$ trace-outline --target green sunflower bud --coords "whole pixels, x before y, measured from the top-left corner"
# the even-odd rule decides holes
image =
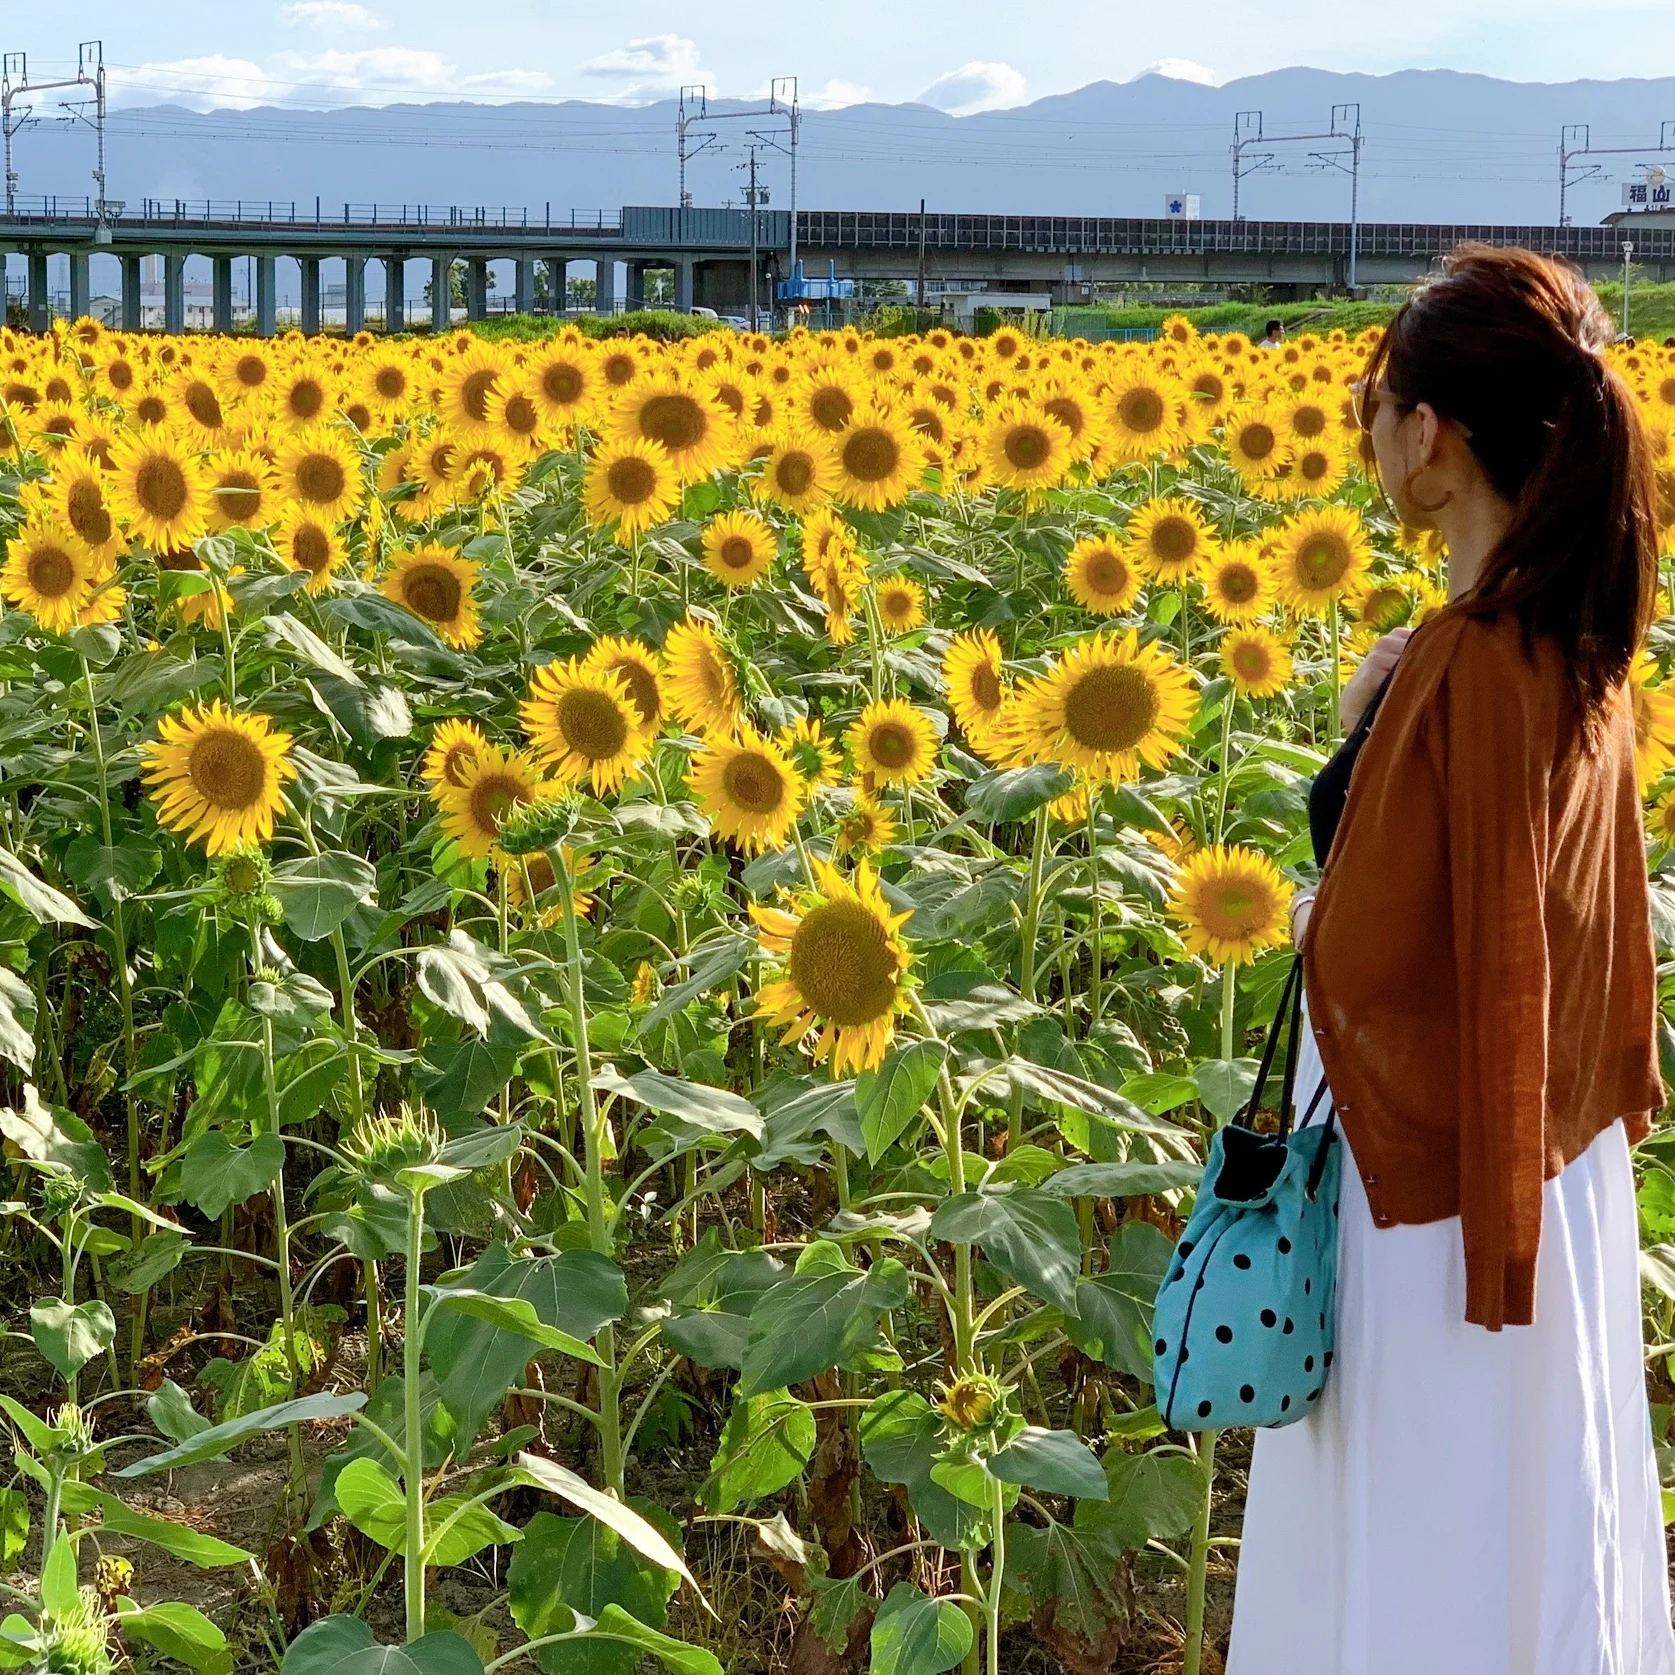
[[[548,799],[517,806],[506,815],[496,838],[497,845],[508,854],[521,855],[553,849],[572,831],[574,823],[572,804],[563,799]]]

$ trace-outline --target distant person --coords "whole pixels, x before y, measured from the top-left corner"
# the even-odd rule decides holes
[[[1296,1071],[1298,1111],[1327,1083],[1343,1142],[1334,1358],[1318,1404],[1294,1425],[1255,1433],[1227,1675],[1671,1675],[1675,1665],[1661,1495],[1647,1402],[1632,1147],[1650,1133],[1666,1098],[1658,1070],[1658,975],[1645,873],[1632,680],[1658,601],[1654,463],[1634,393],[1604,358],[1613,323],[1578,273],[1523,250],[1464,246],[1397,311],[1366,368],[1364,417],[1379,478],[1404,526],[1439,530],[1449,551],[1447,607],[1376,642],[1341,696],[1348,741],[1314,781],[1308,812],[1321,879],[1292,909],[1308,1004]]]
[[[1257,347],[1272,350],[1281,347],[1284,340],[1285,331],[1284,322],[1277,318],[1271,318],[1266,323],[1264,335],[1258,342]]]

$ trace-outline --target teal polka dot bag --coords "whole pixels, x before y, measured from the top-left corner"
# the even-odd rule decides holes
[[[1300,1036],[1302,981],[1299,960],[1287,977],[1249,1103],[1213,1137],[1194,1208],[1157,1295],[1154,1317],[1154,1387],[1160,1415],[1173,1430],[1207,1431],[1236,1426],[1282,1426],[1299,1420],[1317,1404],[1332,1365],[1339,1192],[1343,1149],[1330,1107],[1323,1123],[1310,1125],[1324,1081],[1300,1123],[1294,1122],[1294,1080]],[[1277,1133],[1258,1132],[1256,1116],[1282,1031],[1290,1033]]]

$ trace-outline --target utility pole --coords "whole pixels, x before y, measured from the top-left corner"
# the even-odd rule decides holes
[[[34,106],[17,102],[31,94],[76,87],[92,88],[95,115],[90,123],[97,135],[97,161],[93,176],[97,189],[97,216],[99,229],[104,232],[107,216],[105,161],[105,82],[101,42],[96,40],[79,43],[77,74],[71,78],[39,82],[30,82],[26,52],[7,53],[0,57],[0,129],[3,133],[6,214],[15,215],[19,179],[14,162],[13,137],[34,118]],[[88,120],[78,106],[68,106],[76,119]]]
[[[752,332],[759,330],[759,202],[766,200],[766,192],[758,187],[758,147],[752,144],[748,149],[748,173],[747,202],[750,216],[749,299],[749,319]]]
[[[1621,331],[1623,337],[1628,337],[1630,332],[1630,293],[1631,261],[1634,247],[1632,242],[1625,241],[1622,246],[1623,262],[1623,285]]]
[[[1243,176],[1263,168],[1274,160],[1272,152],[1258,154],[1253,161],[1246,161],[1244,154],[1248,147],[1263,144],[1263,112],[1259,110],[1246,110],[1235,113],[1235,140],[1231,148],[1233,201],[1231,218],[1236,222],[1240,220],[1240,189]]]
[[[1315,166],[1337,168],[1351,176],[1350,234],[1347,270],[1347,287],[1353,291],[1358,285],[1358,183],[1363,140],[1358,102],[1331,106],[1328,129],[1321,133],[1265,136],[1261,110],[1238,111],[1235,118],[1235,137],[1231,149],[1235,220],[1240,219],[1240,182],[1244,176],[1264,170],[1276,160],[1273,150],[1264,150],[1247,159],[1247,150],[1253,146],[1271,147],[1288,143],[1347,142],[1350,161],[1344,164],[1341,150],[1334,152],[1315,151],[1309,154]]]
[[[1661,125],[1657,146],[1592,147],[1590,124],[1569,124],[1562,127],[1558,150],[1559,166],[1559,226],[1571,225],[1567,210],[1568,191],[1570,187],[1604,177],[1601,163],[1577,163],[1579,158],[1630,155],[1653,151],[1660,153],[1675,151],[1675,121],[1665,120]]]

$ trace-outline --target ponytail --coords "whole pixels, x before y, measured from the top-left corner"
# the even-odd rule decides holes
[[[1544,634],[1560,646],[1587,740],[1596,740],[1609,699],[1628,675],[1654,616],[1659,576],[1653,460],[1634,396],[1601,353],[1612,339],[1613,322],[1576,271],[1523,250],[1464,244],[1395,315],[1365,371],[1369,389],[1382,377],[1403,404],[1425,403],[1460,426],[1492,486],[1514,508],[1510,524],[1460,608],[1481,615],[1515,611],[1527,641]]]

